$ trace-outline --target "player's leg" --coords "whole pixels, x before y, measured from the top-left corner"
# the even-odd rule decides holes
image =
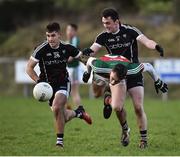
[[[142,77],[143,76],[139,75],[136,77],[128,77],[127,81],[127,85],[128,91],[129,94],[132,99],[136,116],[141,138],[140,141],[140,148],[144,148],[147,147],[147,119],[146,114],[144,110],[143,103],[144,105],[144,89],[143,84]]]
[[[112,111],[111,102],[112,101],[111,97],[111,93],[110,89],[109,84],[107,84],[104,90],[104,97],[103,95],[104,99],[104,102],[103,115],[105,119],[109,119],[111,115]]]
[[[126,87],[125,80],[122,80],[124,81],[120,83],[113,86],[110,86],[111,90],[112,98],[111,104],[113,109],[115,110],[117,118],[118,118],[120,124],[122,129],[121,136],[121,142],[123,146],[127,146],[129,143],[129,134],[130,130],[128,126],[128,124],[126,118],[126,112],[123,106],[125,101],[126,95]]]
[[[116,65],[113,69],[111,73],[110,74],[110,85],[112,96],[112,100],[111,104],[113,108],[116,112],[117,117],[122,128],[122,131],[121,142],[123,146],[127,146],[129,143],[129,134],[130,130],[127,123],[126,118],[126,113],[123,107],[126,96],[126,90],[127,90],[126,86],[126,82],[124,78],[126,74],[126,69],[124,66],[120,65]]]
[[[65,95],[61,93],[56,93],[53,101],[52,107],[53,113],[54,111],[55,123],[57,131],[57,140],[56,145],[61,146],[59,147],[63,147],[63,141],[64,131],[65,123],[64,108],[67,101],[67,99],[66,95]]]
[[[126,112],[125,108],[123,107],[121,111],[116,111],[116,115],[118,119],[121,126],[121,131],[122,129],[121,134],[121,144],[124,146],[128,146],[128,145],[130,141],[130,128],[128,126]]]
[[[101,85],[97,84],[98,83],[94,81],[92,82],[93,96],[96,98],[98,98],[102,96],[104,92],[105,86],[105,84],[99,84]]]
[[[50,102],[50,107],[52,103],[52,110],[54,113],[55,119],[55,123],[57,130],[57,140],[56,145],[62,147],[63,147],[63,141],[64,131],[65,123],[73,118],[77,117],[84,120],[89,124],[93,123],[92,122],[91,118],[85,111],[83,107],[84,106],[80,106],[75,110],[69,110],[65,108],[65,105],[70,92],[70,84],[68,81],[67,84],[63,86],[57,87],[54,88],[54,92],[55,90],[56,92],[53,97],[51,101]]]
[[[104,78],[101,76],[94,73],[93,74],[93,82],[92,84],[94,97],[97,98],[102,96],[104,97],[104,101],[103,114],[104,118],[107,119],[111,116],[112,111],[111,102],[111,94],[109,86],[109,81],[108,81],[109,79]]]

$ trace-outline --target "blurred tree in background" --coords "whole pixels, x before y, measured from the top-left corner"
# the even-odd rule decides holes
[[[60,22],[62,29],[62,39],[64,39],[64,31],[67,23],[72,22],[79,25],[79,36],[81,40],[81,49],[92,44],[96,35],[103,30],[100,14],[103,9],[109,7],[113,7],[118,10],[122,23],[128,23],[138,27],[144,34],[160,43],[165,48],[165,57],[179,57],[180,33],[180,29],[179,25],[180,21],[180,0],[0,0],[0,57],[9,57],[28,58],[32,52],[34,47],[45,39],[44,28],[51,20]],[[18,93],[20,86],[14,83],[14,68],[12,64],[2,64],[0,67],[1,72],[0,75],[0,91],[10,94]],[[145,47],[140,45],[140,57],[159,57],[155,50],[151,53]],[[179,95],[176,89],[171,93],[173,96],[173,92],[178,98]]]
[[[65,24],[69,22],[73,22],[81,25],[79,30],[80,36],[83,39],[81,43],[83,48],[87,46],[87,45],[91,44],[94,39],[95,35],[102,29],[100,22],[101,22],[100,14],[103,9],[109,7],[113,7],[117,9],[120,15],[120,18],[123,22],[132,24],[140,28],[144,32],[146,32],[153,36],[156,38],[157,31],[159,35],[157,38],[164,43],[168,52],[171,49],[177,50],[177,45],[170,44],[171,42],[180,40],[179,30],[177,25],[172,25],[171,23],[173,18],[176,23],[178,23],[180,18],[180,4],[180,0],[130,0],[126,1],[122,0],[64,0],[0,0],[0,56],[26,56],[28,52],[32,50],[33,45],[44,38],[42,34],[44,26],[46,25],[48,21],[57,20]],[[166,30],[165,35],[164,36],[162,30]],[[169,22],[169,27],[164,26]],[[156,29],[148,29],[153,26]],[[22,39],[27,42],[22,43]],[[159,26],[163,26],[161,29]],[[88,34],[86,32],[92,32]],[[143,51],[147,51],[144,48]]]
[[[174,12],[173,11],[174,19],[175,22],[180,24],[180,0],[174,0],[173,7],[174,8],[173,10]]]

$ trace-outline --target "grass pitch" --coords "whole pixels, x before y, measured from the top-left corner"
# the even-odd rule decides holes
[[[104,155],[126,156],[139,155],[150,155],[154,156],[159,155],[180,155],[180,105],[178,100],[163,102],[160,100],[145,99],[145,109],[148,119],[148,132],[149,146],[146,150],[141,150],[138,148],[139,140],[139,131],[137,127],[135,114],[130,100],[126,100],[126,108],[128,116],[128,122],[131,129],[130,143],[128,147],[123,147],[120,143],[120,128],[114,113],[109,120],[105,120],[102,115],[102,100],[92,99],[94,100],[86,99],[82,99],[86,110],[93,118],[93,125],[87,125],[84,121],[77,118],[66,124],[64,142],[65,146],[64,151],[55,147],[56,138],[53,118],[53,114],[46,103],[40,103],[33,99],[19,98],[15,97],[11,98],[5,97],[0,97],[0,156],[8,155],[9,156],[31,156],[64,155],[62,156],[74,155],[79,156],[84,155],[88,156],[93,155],[99,156]]]

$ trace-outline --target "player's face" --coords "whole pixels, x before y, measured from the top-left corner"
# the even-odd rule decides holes
[[[52,48],[58,48],[59,47],[60,39],[60,33],[55,31],[51,32],[46,32],[46,37],[49,44]]]
[[[114,33],[118,31],[119,27],[119,20],[113,21],[111,17],[106,17],[108,18],[102,17],[102,21],[104,28],[105,26],[106,31],[110,33]]]
[[[74,28],[69,25],[68,25],[66,29],[66,34],[68,39],[72,39],[76,34],[76,32]]]

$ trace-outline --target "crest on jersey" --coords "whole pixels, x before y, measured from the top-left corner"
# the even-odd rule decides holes
[[[54,58],[60,58],[60,56],[59,52],[53,52],[54,56]]]
[[[125,34],[123,34],[123,37],[126,38],[128,36]]]

